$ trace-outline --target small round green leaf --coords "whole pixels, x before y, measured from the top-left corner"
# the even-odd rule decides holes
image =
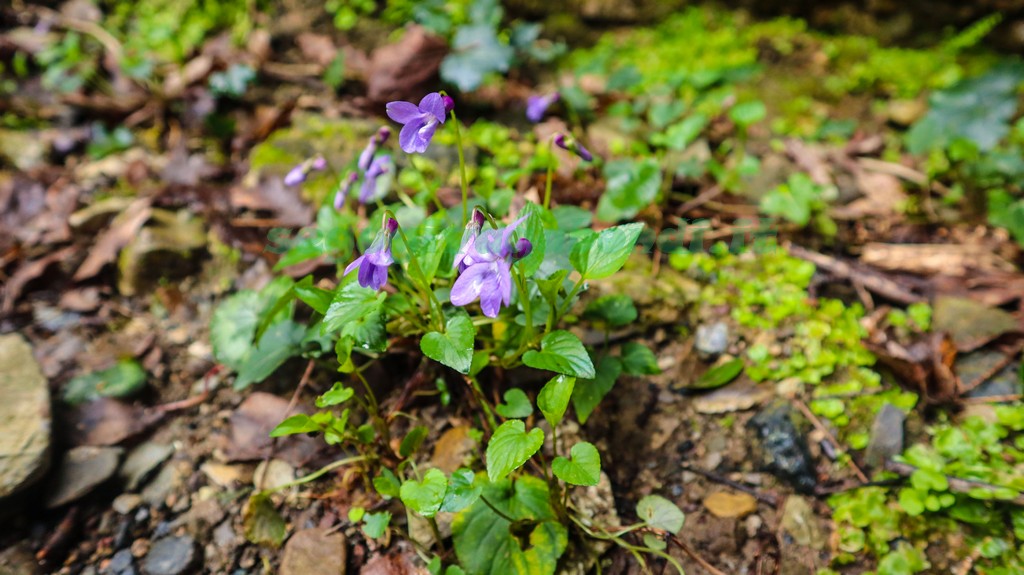
[[[571,458],[559,457],[555,458],[552,463],[552,470],[555,476],[569,484],[587,486],[594,486],[599,482],[601,469],[599,452],[593,445],[587,442],[581,442],[574,445],[570,450]]]

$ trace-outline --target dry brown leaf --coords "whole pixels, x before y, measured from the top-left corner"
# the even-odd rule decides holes
[[[73,279],[79,281],[93,277],[106,265],[114,261],[120,250],[132,240],[151,215],[151,208],[152,198],[144,197],[135,201],[121,214],[115,218],[108,229],[100,234],[96,243],[90,251],[88,256],[75,273]]]
[[[268,434],[288,416],[288,400],[263,392],[256,392],[249,395],[230,417],[231,429],[230,438],[224,450],[229,460],[236,461],[262,459],[270,453],[273,441]],[[303,435],[281,438],[278,447],[274,452],[275,456],[296,467],[304,465],[322,449],[323,442]],[[290,414],[306,412],[304,409],[296,408]]]
[[[860,260],[864,263],[885,270],[907,272],[922,275],[937,275],[964,276],[971,270],[1012,272],[1017,270],[1012,264],[983,245],[973,244],[896,244],[868,243],[863,248]]]
[[[371,101],[381,102],[399,99],[408,99],[420,91],[419,87],[434,77],[439,69],[441,61],[447,53],[447,46],[444,40],[429,34],[421,26],[410,26],[403,37],[399,42],[384,46],[374,51],[371,57],[367,82],[367,95]]]
[[[885,331],[877,330],[864,343],[869,350],[876,355],[879,361],[891,369],[906,387],[922,396],[927,404],[946,404],[957,400],[960,394],[961,384],[953,370],[957,349],[949,334],[936,332],[905,346]]]
[[[860,170],[855,173],[856,184],[863,196],[844,206],[834,208],[829,213],[834,217],[840,219],[853,220],[862,218],[866,216],[889,216],[895,214],[900,205],[908,200],[899,178],[890,174]]]
[[[706,508],[715,516],[721,518],[740,518],[755,512],[757,509],[757,501],[752,495],[742,493],[715,492],[706,497],[703,503]]]
[[[2,311],[8,313],[13,310],[15,302],[26,285],[43,274],[50,265],[68,258],[78,250],[75,246],[69,246],[38,259],[27,263],[19,267],[7,281],[4,288]]]

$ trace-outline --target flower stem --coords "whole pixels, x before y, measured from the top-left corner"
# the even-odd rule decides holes
[[[337,468],[354,463],[364,461],[368,458],[364,456],[354,456],[334,461],[314,472],[295,480],[275,487],[262,490],[260,493],[264,494],[268,494],[276,492],[292,487],[308,483]]]
[[[515,276],[517,280],[517,284],[520,294],[520,300],[523,306],[525,317],[525,341],[532,341],[533,337],[533,319],[531,309],[531,303],[528,291],[527,280],[522,270],[517,267]]]
[[[549,209],[552,189],[552,181],[555,162],[555,158],[553,154],[553,138],[549,138],[548,142],[547,151],[548,155],[547,162],[548,163],[546,177],[545,192],[543,206],[545,209]]]
[[[463,145],[459,123],[455,112],[453,109],[450,113],[452,121],[454,125],[460,170],[462,199],[462,224],[465,225],[468,221],[468,178]]]
[[[438,323],[439,331],[443,331],[444,323],[442,309],[441,305],[432,291],[429,286],[424,284],[419,286],[425,293],[427,297],[427,302],[432,319],[436,319]],[[426,282],[426,276],[401,225],[397,225],[397,230],[405,246],[410,259],[410,264],[420,279]],[[385,211],[386,217],[390,217],[398,221],[390,211]],[[436,307],[437,315],[435,315],[435,305]],[[418,285],[420,282],[412,282]]]

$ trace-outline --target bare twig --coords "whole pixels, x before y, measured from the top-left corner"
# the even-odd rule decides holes
[[[967,398],[961,399],[962,403],[969,404],[978,404],[999,403],[1017,401],[1023,399],[1024,395],[1020,394],[1010,394],[1008,395],[1003,395],[987,396]]]
[[[689,466],[684,464],[682,468],[707,478],[713,481],[727,486],[750,495],[762,502],[773,507],[778,507],[779,503],[778,499],[773,495],[761,492],[751,487],[706,470]]]
[[[799,410],[807,417],[818,431],[824,434],[840,453],[846,453],[847,451],[838,441],[831,432],[809,408],[802,400],[797,399],[793,402]],[[861,483],[868,483],[869,479],[851,455],[850,462],[854,471]]]
[[[995,492],[1007,488],[979,481],[960,478],[946,475],[950,491],[961,493],[967,493],[974,490],[981,489],[987,491]],[[900,462],[890,460],[885,463],[885,469],[904,477],[909,477],[918,468],[912,465]],[[1000,501],[1017,505],[1024,506],[1024,493],[1017,492],[1017,496],[1012,499],[1004,499]]]
[[[681,205],[677,210],[680,213],[685,213],[702,205],[709,201],[714,199],[724,191],[721,186],[715,185],[703,191],[696,197]]]
[[[823,254],[811,251],[796,245],[790,244],[786,246],[790,254],[796,257],[810,262],[834,276],[861,285],[871,291],[891,300],[904,304],[909,304],[923,301],[922,297],[913,293],[894,281],[864,266],[845,262]]]
[[[671,535],[671,541],[675,543],[678,546],[693,560],[706,570],[713,575],[726,575],[726,574],[712,565],[684,542],[677,535]]]

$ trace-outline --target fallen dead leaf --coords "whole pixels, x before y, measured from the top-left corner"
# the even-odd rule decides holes
[[[14,273],[7,281],[4,290],[3,304],[0,308],[5,313],[10,313],[14,308],[14,304],[28,283],[42,275],[48,267],[57,262],[67,259],[78,250],[74,245],[62,249],[22,265]]]
[[[932,330],[938,332],[949,332],[959,352],[972,351],[1007,333],[1020,333],[1024,331],[1019,321],[1012,315],[1002,310],[988,306],[971,298],[951,297],[937,297],[933,305],[933,313]]]
[[[829,211],[831,215],[839,219],[854,220],[869,216],[889,216],[896,213],[900,205],[906,202],[907,198],[899,178],[890,174],[860,170],[855,173],[855,180],[858,188],[863,196],[844,206],[837,207]]]
[[[96,243],[90,251],[88,256],[75,273],[73,279],[79,281],[93,277],[106,265],[113,262],[120,250],[132,240],[151,215],[151,208],[152,198],[144,197],[133,202],[123,213],[116,217],[107,230],[101,233]]]
[[[423,26],[409,26],[400,41],[377,49],[371,54],[367,84],[367,97],[374,102],[382,102],[399,99],[407,99],[419,91],[416,89],[434,77],[439,69],[441,61],[448,52],[445,41],[427,33]]]
[[[230,417],[231,430],[228,442],[224,449],[226,455],[230,461],[250,461],[265,458],[271,451],[273,440],[268,434],[288,415],[288,400],[263,392],[256,392],[249,395]],[[300,467],[309,461],[322,449],[323,442],[303,435],[283,437],[274,453],[276,458],[285,461],[294,467]],[[296,408],[292,414],[306,410]]]
[[[864,343],[869,350],[876,355],[879,361],[891,369],[909,390],[919,393],[928,404],[940,404],[951,403],[959,397],[961,386],[959,379],[953,370],[957,349],[952,339],[947,333],[936,332],[907,345],[897,341],[886,331],[876,330]]]
[[[752,495],[742,493],[715,492],[706,497],[703,503],[705,507],[715,516],[721,518],[741,518],[757,511],[757,501]]]
[[[101,398],[75,409],[70,415],[71,426],[68,440],[75,445],[109,446],[118,444],[145,431],[163,419],[163,413],[149,412],[140,407],[107,398]]]

